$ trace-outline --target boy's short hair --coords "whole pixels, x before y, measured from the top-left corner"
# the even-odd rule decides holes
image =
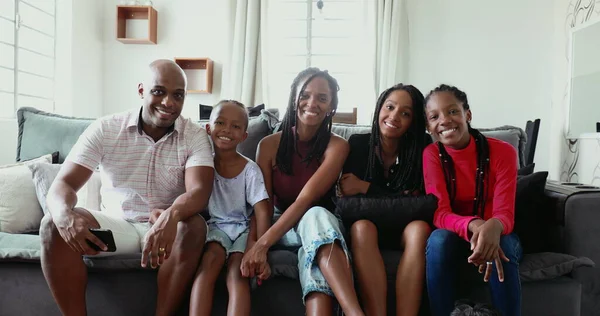
[[[455,304],[455,308],[449,316],[501,316],[500,312],[488,304],[482,303],[477,303],[467,300],[458,300]]]
[[[212,108],[211,115],[209,119],[210,122],[213,122],[214,118],[212,114],[217,112],[216,110],[226,104],[232,104],[236,105],[242,109],[244,110],[245,118],[245,129],[246,131],[249,123],[249,116],[248,111],[243,103],[240,102],[236,100],[226,99],[224,99],[220,101]]]

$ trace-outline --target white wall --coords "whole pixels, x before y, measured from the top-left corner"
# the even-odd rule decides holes
[[[147,65],[154,60],[160,58],[172,59],[176,57],[210,57],[214,62],[213,94],[188,94],[182,115],[194,119],[198,119],[198,103],[215,104],[220,98],[223,63],[227,64],[230,57],[229,48],[231,40],[229,28],[233,20],[230,16],[229,1],[199,0],[192,1],[178,0],[154,0],[153,5],[158,13],[158,45],[140,45],[124,44],[116,40],[116,6],[121,2],[118,0],[105,0],[104,5],[104,37],[103,88],[105,92],[103,114],[108,114],[125,110],[142,105],[137,92],[137,84],[143,80],[140,76]]]
[[[524,129],[527,120],[541,118],[541,125],[535,158],[536,170],[548,170],[551,120],[553,36],[554,8],[547,0],[520,0],[486,1],[485,5],[476,0],[450,1],[429,1],[409,0],[410,42],[409,82],[417,86],[425,95],[438,84],[445,83],[455,85],[467,93],[473,114],[473,126],[492,127],[502,125],[514,125]]]
[[[0,135],[2,135],[2,142],[1,140],[0,145],[3,149],[0,151],[0,165],[14,163],[16,155],[16,150],[18,131],[16,120],[12,119],[0,119]]]
[[[103,35],[104,32],[102,11],[103,9],[103,0],[73,0],[72,35],[72,58],[71,62],[72,68],[72,111],[70,115],[81,117],[99,117],[102,113],[103,105],[108,98],[104,88],[103,61],[104,50]]]
[[[101,115],[104,95],[103,86],[103,71],[102,67],[103,53],[102,0],[62,0],[57,2],[57,26],[56,61],[55,111],[60,114],[83,117],[97,117]]]

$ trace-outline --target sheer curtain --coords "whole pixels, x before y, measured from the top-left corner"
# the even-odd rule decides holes
[[[375,94],[378,95],[387,88],[397,83],[405,81],[408,75],[409,33],[407,5],[405,0],[364,0],[366,8],[366,16],[371,42],[371,62],[373,73]]]
[[[224,90],[223,97],[225,98],[238,100],[248,106],[254,106],[258,103],[262,102],[262,81],[263,83],[261,56],[261,30],[264,26],[262,24],[262,7],[266,1],[258,0],[231,0],[230,3],[234,21],[231,50],[231,57],[228,65],[228,74],[224,83]]]
[[[257,62],[252,64],[260,79],[247,74],[255,80],[238,81],[245,85],[249,82],[254,82],[252,92],[260,95],[268,108],[279,108],[282,115],[289,99],[290,85],[297,73],[308,66],[312,66],[327,70],[338,79],[340,86],[338,111],[348,112],[354,107],[358,107],[358,124],[370,124],[377,96],[385,89],[395,84],[406,80],[408,68],[408,16],[406,0],[368,0],[324,1],[324,6],[321,11],[316,8],[316,1],[257,0],[253,7],[247,5],[246,12],[253,12],[253,18],[258,17],[260,24],[259,31],[252,38],[260,42],[252,51],[256,51]],[[238,73],[245,64],[238,66],[232,65],[232,74]],[[243,3],[251,3],[252,1],[239,0],[238,7]],[[236,18],[236,34],[240,33],[238,29],[238,14]],[[234,47],[233,54],[241,54]],[[231,80],[239,79],[232,75]]]

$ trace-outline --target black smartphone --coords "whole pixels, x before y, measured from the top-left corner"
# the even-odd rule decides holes
[[[93,234],[101,240],[107,247],[106,253],[107,252],[115,252],[116,250],[116,245],[114,241],[113,235],[111,230],[105,229],[89,229],[92,234]],[[87,241],[88,245],[93,249],[97,251],[104,251],[100,248],[95,244],[88,240]]]

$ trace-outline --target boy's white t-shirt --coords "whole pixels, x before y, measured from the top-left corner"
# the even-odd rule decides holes
[[[249,160],[240,174],[232,178],[224,178],[215,171],[213,190],[208,203],[208,209],[211,217],[208,223],[211,226],[215,226],[226,233],[232,241],[248,229],[254,205],[259,202],[268,198],[268,194],[266,190],[262,173],[259,167],[255,162]]]

